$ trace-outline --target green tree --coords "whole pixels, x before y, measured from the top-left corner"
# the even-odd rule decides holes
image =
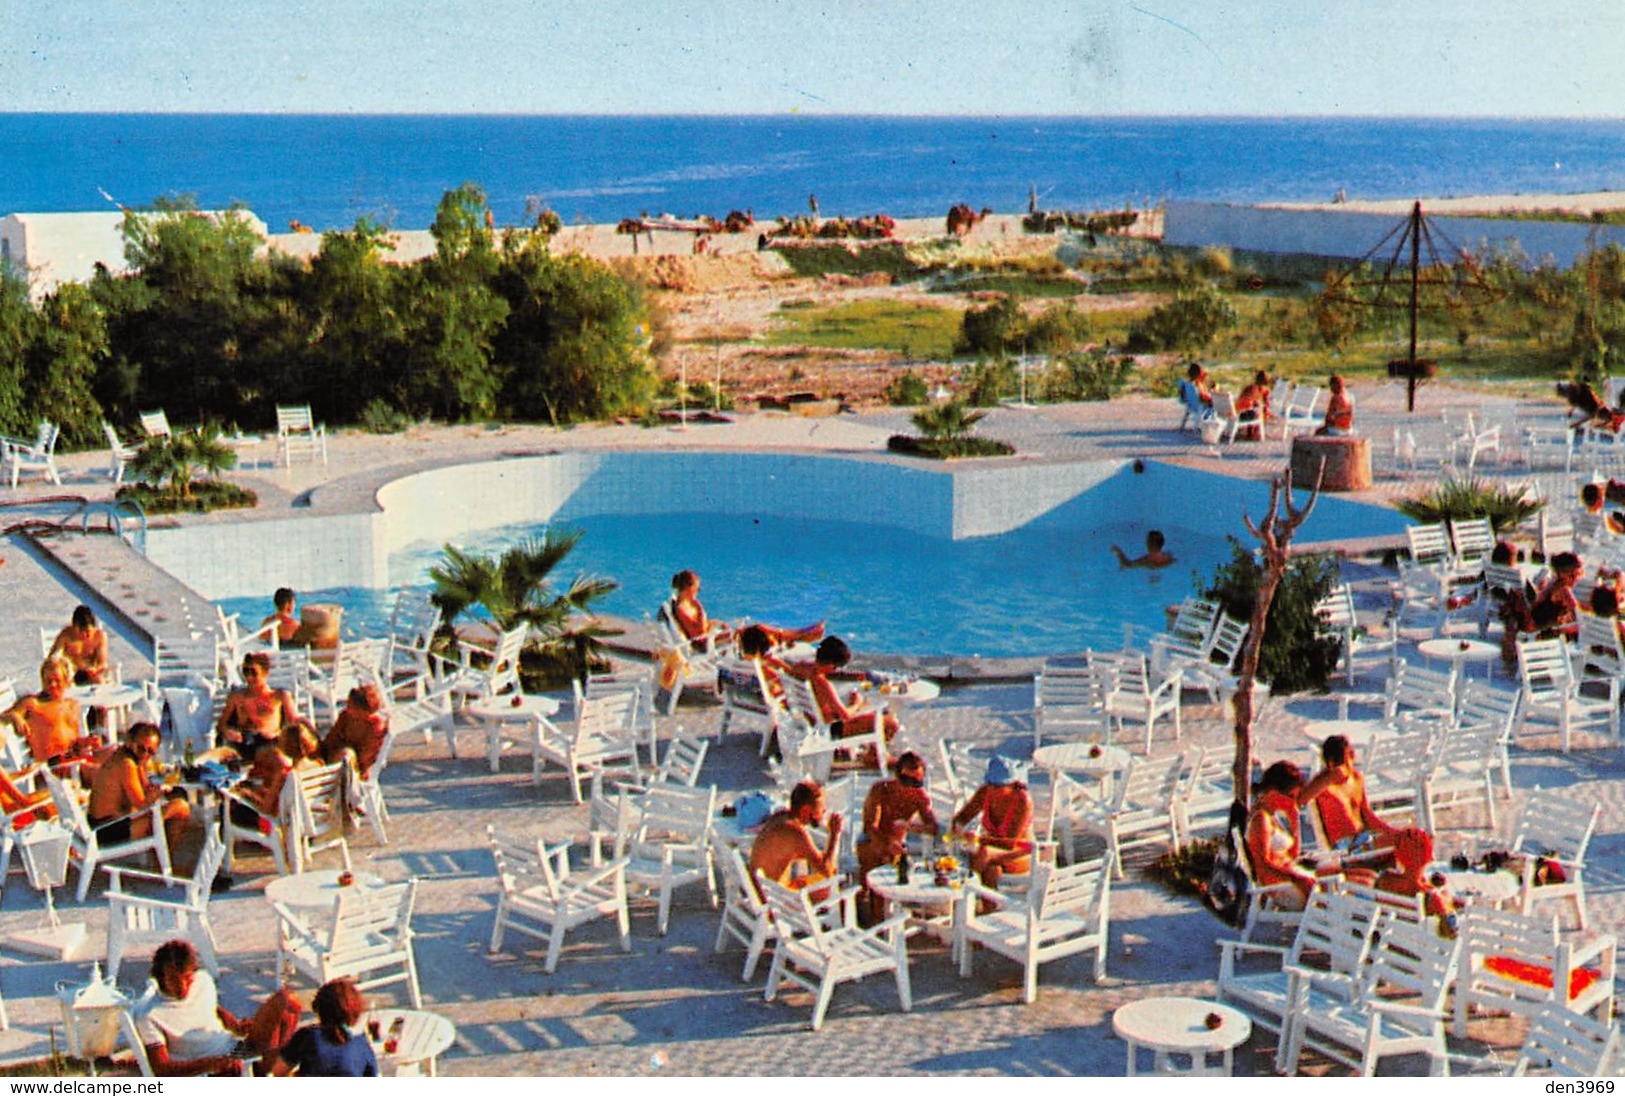
[[[24,387],[29,408],[35,416],[49,420],[61,427],[63,443],[77,447],[105,444],[100,425],[104,414],[94,392],[100,362],[108,350],[107,330],[103,310],[83,283],[64,282],[42,302],[28,356]]]
[[[36,313],[30,301],[27,281],[8,265],[0,265],[0,434],[19,436],[31,430],[34,424],[29,417],[24,389],[27,356],[37,321]]]
[[[1026,327],[1025,319],[1019,303],[1012,296],[1004,296],[984,307],[967,309],[962,319],[960,335],[955,345],[955,352],[962,354],[999,355],[1019,349]]]
[[[486,206],[483,191],[475,184],[467,183],[443,196],[430,231],[436,241],[436,254],[412,268],[406,282],[406,299],[412,301],[411,326],[402,363],[408,410],[458,421],[493,417],[503,379],[491,360],[491,344],[507,314],[508,306],[490,286],[498,261],[485,220]]]
[[[1328,594],[1340,575],[1335,557],[1322,554],[1294,556],[1283,572],[1268,604],[1268,614],[1257,666],[1258,677],[1270,683],[1273,694],[1280,695],[1308,689],[1324,689],[1339,657],[1339,643],[1315,611],[1315,604]],[[1227,614],[1242,620],[1252,620],[1267,570],[1256,554],[1232,536],[1232,559],[1219,567],[1202,596],[1219,602]]]
[[[305,364],[312,386],[325,394],[318,400],[337,421],[355,421],[375,399],[399,409],[408,405],[408,386],[395,364],[407,358],[413,303],[402,294],[410,277],[384,259],[393,246],[383,225],[363,217],[349,230],[324,233],[320,253],[313,259],[308,276],[303,281],[303,294],[313,321]]]
[[[523,420],[546,419],[554,424],[639,411],[653,397],[656,381],[649,355],[648,321],[640,291],[603,264],[582,256],[552,256],[544,232],[529,230],[506,232],[493,288],[507,304],[507,319],[493,341],[493,362],[504,377],[503,412]]]

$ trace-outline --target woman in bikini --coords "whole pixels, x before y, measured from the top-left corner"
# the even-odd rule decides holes
[[[241,669],[245,684],[229,694],[217,726],[222,747],[234,750],[240,758],[252,761],[261,745],[276,745],[283,729],[293,724],[314,731],[309,721],[299,715],[292,695],[286,690],[270,688],[268,679],[271,662],[269,655],[255,651],[245,656]]]
[[[1031,855],[1035,847],[1032,830],[1033,804],[1025,784],[1019,781],[1007,762],[996,755],[988,764],[983,784],[952,819],[951,832],[959,832],[974,819],[980,819],[980,842],[971,857],[971,866],[987,887],[994,888],[1005,873],[1022,874],[1031,870]]]

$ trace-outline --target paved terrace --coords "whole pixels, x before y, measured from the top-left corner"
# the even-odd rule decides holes
[[[397,745],[385,781],[394,817],[388,846],[377,846],[364,828],[352,840],[357,867],[421,881],[414,925],[425,1004],[456,1022],[459,1039],[440,1064],[446,1074],[1066,1074],[1121,1075],[1124,1048],[1109,1032],[1111,1011],[1125,1002],[1160,993],[1212,994],[1220,924],[1208,914],[1142,880],[1132,857],[1129,881],[1114,888],[1108,983],[1092,985],[1085,956],[1044,967],[1037,1004],[1021,1006],[1018,967],[996,958],[980,958],[974,978],[961,982],[943,949],[920,941],[912,953],[915,1012],[898,1014],[891,982],[877,978],[838,990],[823,1032],[808,1033],[809,999],[797,993],[764,1004],[760,984],[739,983],[740,950],[712,955],[716,916],[700,896],[679,893],[668,937],[655,936],[651,902],[634,906],[632,955],[623,957],[603,924],[575,932],[557,974],[542,975],[539,951],[485,956],[496,899],[483,825],[537,833],[554,842],[582,836],[587,822],[558,775],[533,788],[521,761],[492,776],[484,767],[476,727],[463,725],[460,761],[414,737]],[[376,486],[410,468],[572,447],[680,447],[882,454],[887,434],[907,429],[905,413],[820,419],[760,414],[680,431],[611,426],[570,429],[437,427],[389,438],[344,434],[331,439],[329,468],[271,469],[269,448],[237,477],[261,493],[263,515],[371,507]],[[27,682],[38,659],[37,627],[58,628],[89,585],[115,630],[115,652],[129,678],[143,672],[151,634],[185,619],[189,591],[100,545],[60,541],[57,559],[12,537],[0,568],[0,601],[11,624],[0,637],[0,665]],[[1242,476],[1267,477],[1285,462],[1281,441],[1209,449],[1175,433],[1173,400],[1126,399],[1103,404],[995,410],[981,432],[1013,441],[1025,460],[1166,459]],[[1606,805],[1600,835],[1591,848],[1592,913],[1599,927],[1625,922],[1625,768],[1616,749],[1515,751],[1515,802],[1501,807],[1501,833],[1532,786],[1579,786]],[[13,1024],[0,1038],[3,1061],[40,1058],[59,1017],[50,989],[59,979],[82,981],[102,947],[106,913],[99,886],[83,908],[61,893],[59,908],[90,926],[90,945],[81,963],[59,964],[1,953],[0,978]],[[273,923],[262,893],[271,864],[249,858],[233,889],[213,903],[223,962],[223,1001],[240,1011],[275,985]],[[951,689],[938,704],[912,714],[906,733],[917,742],[946,737],[1024,757],[1030,749],[1030,686],[990,683]],[[1265,704],[1258,728],[1260,757],[1305,757],[1301,723],[1333,714],[1327,698],[1289,698]],[[1403,420],[1401,388],[1356,389],[1362,427],[1377,439],[1380,497],[1410,491],[1415,484],[1390,475],[1388,429]],[[727,798],[767,783],[751,737],[741,735],[712,750],[704,774]],[[1223,713],[1187,693],[1184,744],[1223,748],[1230,739]],[[15,874],[0,900],[0,935],[36,924],[43,916],[38,896]],[[100,453],[65,458],[65,490],[100,498],[109,491]],[[1521,1029],[1482,1022],[1456,1052],[1509,1060]],[[1375,619],[1387,605],[1387,580],[1377,567],[1353,565],[1363,611]],[[718,709],[697,698],[663,726],[707,734],[716,728]],[[1488,410],[1507,421],[1560,421],[1559,408],[1489,399]],[[1255,1038],[1238,1056],[1237,1072],[1269,1072],[1268,1039]],[[1450,822],[1487,841],[1486,820],[1463,809]],[[1428,387],[1423,408],[1481,398]],[[144,969],[139,957],[124,970],[132,987]],[[1035,790],[1041,818],[1048,794],[1041,780]],[[201,522],[246,520],[240,515],[212,515]],[[25,484],[18,498],[49,493]]]

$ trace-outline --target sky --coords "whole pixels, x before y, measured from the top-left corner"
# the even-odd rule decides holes
[[[354,113],[626,113],[1396,115],[1625,116],[1625,82],[1616,71],[1625,51],[1625,5],[1616,0],[1161,0],[1011,3],[1006,0],[841,0],[829,3],[540,0],[232,0],[0,0],[0,110]]]

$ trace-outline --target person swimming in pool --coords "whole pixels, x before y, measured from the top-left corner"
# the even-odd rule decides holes
[[[1117,558],[1120,569],[1139,568],[1158,569],[1166,567],[1176,562],[1174,557],[1165,550],[1165,536],[1160,530],[1153,529],[1147,532],[1145,540],[1146,553],[1136,558],[1130,559],[1120,547],[1114,544],[1110,548]]]

